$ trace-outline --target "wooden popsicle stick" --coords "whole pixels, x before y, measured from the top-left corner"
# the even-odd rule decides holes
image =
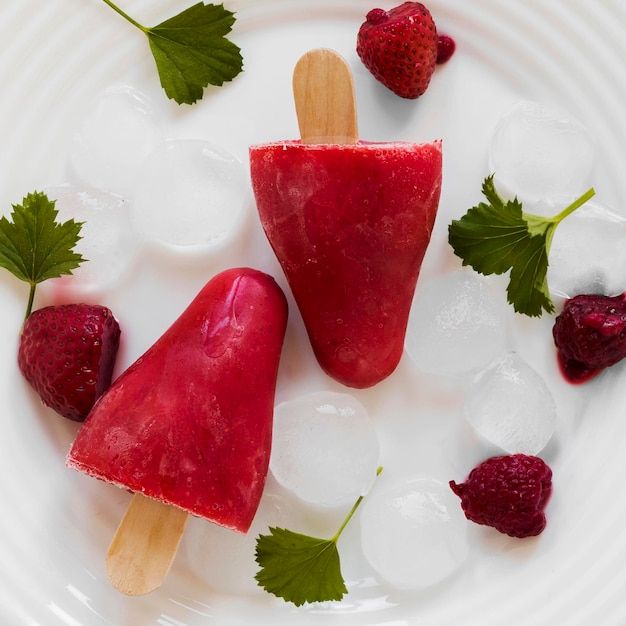
[[[355,144],[358,140],[357,116],[352,75],[350,68],[343,58],[333,50],[318,47],[301,56],[294,69],[293,76],[293,91],[302,144],[324,143]]]
[[[155,590],[160,586],[166,577],[175,556],[187,522],[188,514],[181,510],[140,494],[136,493],[130,503],[111,542],[106,557],[106,571],[113,586],[122,593],[132,596],[143,595]]]

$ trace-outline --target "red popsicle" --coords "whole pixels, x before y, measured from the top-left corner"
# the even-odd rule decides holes
[[[68,466],[240,532],[246,532],[255,514],[265,483],[270,454],[275,386],[287,319],[287,304],[283,293],[272,277],[256,270],[245,268],[222,272],[209,281],[187,308],[153,346],[121,375],[95,405],[78,434],[67,459]]]
[[[409,312],[423,258],[429,243],[439,203],[442,178],[441,141],[423,144],[395,142],[385,143],[339,143],[332,136],[327,143],[313,143],[302,141],[282,141],[251,146],[249,151],[252,183],[260,219],[267,237],[284,271],[307,330],[316,357],[326,373],[347,386],[361,388],[373,386],[391,374],[401,358]],[[336,116],[335,108],[329,105],[328,116]],[[308,74],[306,85],[314,82]],[[320,77],[326,80],[326,70]]]

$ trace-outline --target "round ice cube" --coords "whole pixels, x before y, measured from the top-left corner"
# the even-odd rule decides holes
[[[244,594],[263,593],[262,588],[258,586],[254,577],[259,568],[255,560],[256,539],[259,534],[268,534],[269,526],[289,527],[293,525],[293,507],[286,498],[276,494],[265,493],[250,528],[245,535],[233,530],[217,525],[200,518],[190,517],[184,537],[184,552],[190,567],[194,573],[212,587],[223,592],[240,595]]]
[[[137,231],[148,240],[177,251],[203,252],[224,244],[236,234],[243,221],[247,188],[246,175],[243,165],[237,158],[209,142],[198,140],[172,140],[161,143],[153,152],[146,162],[135,187],[133,207],[133,218]]]
[[[70,148],[69,161],[72,171],[84,185],[104,189],[125,195],[129,194],[143,161],[163,138],[161,127],[152,109],[152,105],[148,97],[142,93],[129,87],[116,87],[107,91],[97,99],[74,137]]]
[[[550,262],[547,276],[551,294],[555,300],[559,298],[569,298],[579,294],[594,294],[616,295],[626,291],[626,218],[597,202],[589,201],[560,223],[555,232],[550,252]],[[551,215],[556,214],[570,203],[572,198],[552,203]]]
[[[362,545],[365,556],[370,565],[390,584],[400,589],[413,589],[432,585],[446,578],[461,566],[468,554],[467,531],[467,521],[456,497],[447,485],[432,478],[418,478],[393,488],[375,490],[365,499],[360,517]]]
[[[360,402],[348,394],[323,391],[302,396],[280,404],[275,408],[273,441],[270,468],[277,481],[305,501],[326,506],[337,506],[354,502],[359,496],[368,492],[375,480],[379,456],[379,444],[377,434],[366,410]]]
[[[483,438],[508,453],[523,453],[535,455],[545,447],[555,431],[557,414],[554,397],[543,379],[521,356],[514,352],[510,352],[501,357],[479,374],[467,392],[461,414]]]
[[[494,181],[499,192],[506,197],[518,196],[520,200],[537,200],[551,195],[578,194],[587,188],[594,157],[594,145],[590,134],[582,124],[566,112],[536,102],[520,101],[515,104],[508,113],[501,118],[496,127],[490,144],[489,159],[490,170],[495,173]]]
[[[94,190],[86,191],[70,185],[46,188],[46,194],[51,200],[55,200],[55,207],[58,211],[57,221],[63,222],[72,218],[83,223],[80,233],[82,237],[75,246],[75,251],[81,254],[87,260],[69,275],[53,279],[42,284],[42,289],[67,290],[74,292],[85,292],[100,291],[112,288],[124,274],[134,259],[136,250],[130,222],[128,201],[121,196],[104,191]]]
[[[417,289],[410,314],[405,341],[405,348],[410,358],[422,371],[446,375],[454,375],[477,370],[483,367],[504,350],[505,336],[504,309],[502,305],[496,301],[486,280],[473,272],[459,271],[432,280]]]

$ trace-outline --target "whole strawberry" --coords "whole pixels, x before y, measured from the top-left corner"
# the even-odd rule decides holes
[[[42,308],[31,313],[25,322],[20,339],[18,354],[18,365],[25,378],[38,393],[42,402],[66,418],[77,421],[83,421],[98,398],[110,385],[116,356],[119,345],[120,331],[118,323],[109,309],[100,305],[70,304]]]
[[[449,483],[454,493],[461,498],[461,504],[467,518],[475,523],[492,527],[507,535],[520,538],[538,535],[544,530],[546,523],[544,509],[550,497],[552,489],[552,470],[541,458],[523,454],[514,454],[489,458],[481,463],[472,470],[465,482],[458,484],[453,480]]]
[[[558,351],[558,359],[564,376],[570,383],[584,383],[608,367],[615,364],[626,356],[626,295],[611,296],[592,295],[579,295],[566,301],[563,310],[556,319],[553,328],[553,338]]]
[[[438,36],[435,24],[429,11],[421,2],[406,2],[388,11],[379,8],[373,9],[367,13],[366,20],[360,27],[357,38],[357,53],[366,68],[373,74],[375,78],[398,96],[409,99],[416,99],[425,92],[429,84],[437,62],[438,50]]]

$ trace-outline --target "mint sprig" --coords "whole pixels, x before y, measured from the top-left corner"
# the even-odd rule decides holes
[[[596,194],[590,189],[555,216],[547,217],[526,213],[522,209],[522,203],[516,198],[505,202],[496,191],[492,174],[485,179],[482,186],[482,191],[488,203],[482,202],[468,210],[462,218],[452,221],[448,230],[448,240],[456,255],[462,259],[464,265],[469,265],[482,275],[502,274],[510,270],[509,281],[507,288],[507,300],[518,313],[539,317],[545,311],[551,314],[555,309],[549,293],[547,278],[549,252],[555,230],[562,221]]]
[[[73,219],[61,223],[57,221],[58,211],[55,207],[55,201],[49,199],[45,193],[35,192],[28,194],[23,200],[21,205],[14,205],[10,220],[3,216],[0,220],[0,267],[4,267],[17,277],[31,285],[25,318],[29,317],[33,304],[36,285],[48,279],[70,274],[85,260],[81,255],[73,250],[80,237],[83,222],[77,222]]]
[[[155,60],[161,84],[167,96],[180,104],[192,104],[203,97],[204,88],[210,85],[221,86],[224,82],[231,81],[242,71],[243,63],[240,48],[226,37],[235,22],[235,14],[225,9],[223,5],[198,3],[176,15],[153,27],[144,26],[123,11],[110,0],[102,0],[109,6],[147,36],[152,54]]]
[[[309,536],[281,528],[269,527],[270,535],[258,535],[256,545],[256,561],[261,567],[255,577],[259,585],[272,594],[298,606],[306,603],[341,600],[347,591],[341,570],[339,553],[337,547],[338,539],[363,500],[362,495],[357,500],[334,536],[326,539]],[[377,477],[382,470],[382,466],[377,469]]]

